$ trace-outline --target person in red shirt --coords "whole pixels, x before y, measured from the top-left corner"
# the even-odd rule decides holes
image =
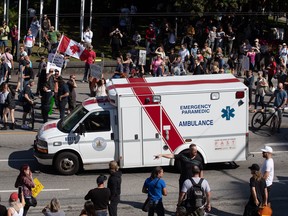
[[[148,53],[150,49],[150,45],[153,43],[155,43],[156,38],[156,34],[154,28],[153,29],[153,24],[150,24],[148,29],[146,31],[146,36],[145,34],[146,42],[146,50]]]
[[[270,62],[267,68],[268,70],[268,80],[269,88],[273,88],[272,78],[273,78],[276,73],[276,62],[274,57],[272,56],[271,55]]]
[[[96,53],[93,50],[93,46],[91,45],[89,45],[87,49],[88,49],[87,57],[86,59],[85,66],[85,70],[84,75],[82,80],[82,84],[84,82],[88,82],[88,78],[90,67],[95,61],[96,57]]]

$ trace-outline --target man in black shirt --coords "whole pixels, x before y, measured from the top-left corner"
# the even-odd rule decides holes
[[[178,154],[160,154],[155,156],[155,159],[160,159],[158,158],[162,157],[170,159],[174,159],[179,160],[181,164],[181,168],[179,182],[179,191],[180,193],[183,184],[186,179],[191,179],[193,175],[192,171],[192,167],[196,165],[197,166],[199,167],[201,171],[200,174],[200,178],[204,177],[203,176],[203,161],[202,157],[198,154],[197,153],[197,147],[195,144],[191,144],[189,147],[189,152],[185,152]]]
[[[90,200],[93,202],[96,213],[97,216],[97,212],[100,213],[100,212],[104,214],[106,213],[107,215],[108,204],[109,206],[109,201],[111,193],[109,188],[105,188],[104,183],[107,179],[107,177],[103,175],[100,175],[96,180],[98,187],[90,190],[86,196],[83,198],[86,200]]]
[[[29,129],[29,127],[26,123],[27,114],[29,113],[32,107],[34,102],[33,101],[34,95],[33,97],[32,89],[31,89],[34,85],[34,80],[29,80],[27,85],[25,86],[23,91],[24,91],[23,111],[22,120],[23,123],[21,127],[23,129]]]

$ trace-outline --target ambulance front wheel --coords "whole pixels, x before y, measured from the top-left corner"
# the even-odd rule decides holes
[[[63,175],[72,175],[78,172],[80,166],[78,156],[71,152],[61,152],[57,157],[55,161],[55,166],[58,172]]]

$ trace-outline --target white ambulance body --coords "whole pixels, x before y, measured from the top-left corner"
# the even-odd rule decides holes
[[[154,161],[154,155],[172,153],[177,154],[187,149],[191,143],[195,143],[205,163],[226,162],[246,160],[248,152],[248,88],[236,78],[229,74],[218,74],[215,75],[181,76],[120,79],[114,79],[107,84],[108,98],[90,98],[86,100],[62,121],[58,120],[46,123],[40,128],[35,141],[35,156],[39,163],[46,165],[54,165],[60,174],[72,174],[76,172],[82,167],[89,170],[89,165],[97,165],[91,168],[107,168],[110,160],[117,160],[122,168],[174,165],[174,161],[163,158]]]

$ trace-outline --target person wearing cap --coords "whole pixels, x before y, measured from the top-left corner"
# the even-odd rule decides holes
[[[265,180],[262,176],[259,165],[257,164],[253,164],[249,167],[248,167],[251,171],[252,176],[250,179],[250,195],[248,203],[246,204],[243,216],[259,215],[258,214],[259,207],[265,206],[267,205],[267,201],[268,195],[267,188]]]
[[[265,159],[261,167],[261,172],[266,182],[268,193],[268,199],[270,199],[270,193],[273,182],[274,174],[274,161],[272,157],[273,150],[272,147],[268,146],[265,146],[265,148],[261,149],[263,158]]]
[[[117,216],[117,208],[118,204],[120,201],[121,187],[122,177],[122,173],[123,172],[119,171],[119,167],[116,161],[110,161],[109,165],[109,169],[110,175],[108,179],[108,183],[107,186],[110,190],[111,192],[109,210],[109,215],[112,216]]]
[[[9,206],[10,206],[7,210],[7,216],[23,216],[24,214],[24,209],[25,201],[23,193],[20,194],[21,202],[19,202],[19,197],[17,192],[12,192],[9,199]]]
[[[104,183],[106,182],[107,178],[105,175],[99,175],[96,180],[98,187],[90,190],[84,198],[86,200],[91,200],[93,203],[95,208],[96,216],[106,216],[107,214],[108,207],[111,194],[110,189],[105,187]]]
[[[283,61],[284,66],[286,67],[287,63],[287,58],[288,52],[287,45],[288,44],[284,43],[283,42],[282,47],[279,51],[279,56]]]

